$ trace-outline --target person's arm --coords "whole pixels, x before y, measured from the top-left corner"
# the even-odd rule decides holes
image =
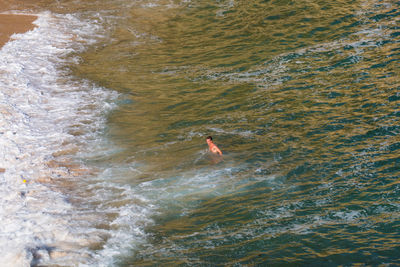
[[[215,150],[218,154],[222,156],[222,151],[216,146],[215,145]]]

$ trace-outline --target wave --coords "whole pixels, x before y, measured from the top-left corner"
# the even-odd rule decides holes
[[[87,166],[76,156],[104,142],[102,135],[105,126],[106,116],[115,106],[114,102],[118,94],[85,80],[74,78],[68,66],[79,62],[78,53],[82,52],[90,45],[94,44],[101,34],[99,26],[71,15],[56,15],[48,12],[37,14],[38,18],[34,23],[37,27],[28,33],[12,35],[13,40],[6,44],[0,51],[0,156],[1,160],[0,187],[0,216],[1,222],[0,249],[2,256],[0,260],[0,266],[29,266],[39,264],[76,265],[96,262],[97,246],[106,246],[113,235],[110,230],[102,230],[96,226],[102,211],[92,212],[93,207],[84,202],[78,203],[77,192],[67,192],[78,186],[77,178],[85,180],[95,176],[99,172]]]

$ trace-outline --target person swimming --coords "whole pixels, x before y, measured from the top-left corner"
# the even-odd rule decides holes
[[[208,136],[206,140],[207,143],[209,147],[210,152],[214,153],[215,154],[222,155],[222,153],[220,149],[213,143],[212,138],[211,136]]]

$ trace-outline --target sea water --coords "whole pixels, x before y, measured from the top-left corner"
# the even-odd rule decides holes
[[[99,1],[43,1],[26,4],[19,12],[38,15],[35,30],[16,36],[0,50],[1,115],[0,138],[2,166],[6,171],[1,174],[1,266],[223,266],[310,265],[318,266],[399,264],[399,103],[399,3],[395,1],[256,1]],[[210,134],[224,153],[222,159],[208,154],[205,139]]]

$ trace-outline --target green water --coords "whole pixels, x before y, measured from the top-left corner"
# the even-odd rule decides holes
[[[259,266],[272,265],[315,266],[399,264],[399,217],[400,213],[399,192],[399,100],[399,22],[400,14],[398,1],[159,1],[94,1],[70,1],[49,5],[53,12],[78,13],[84,19],[97,21],[107,34],[81,56],[80,64],[71,67],[75,75],[120,93],[117,109],[109,115],[106,136],[118,151],[87,164],[114,170],[109,178],[135,188],[137,194],[146,196],[156,208],[150,217],[155,223],[142,227],[147,234],[147,241],[128,254],[116,256],[116,266]],[[223,161],[217,162],[208,154],[205,139],[210,134],[224,153]]]

